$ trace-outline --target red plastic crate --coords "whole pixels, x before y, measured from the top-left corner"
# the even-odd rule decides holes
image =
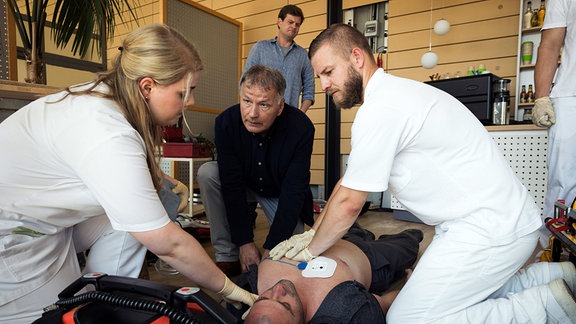
[[[163,143],[163,157],[172,157],[195,158],[199,158],[210,157],[211,153],[209,145],[206,143],[192,143],[172,142]]]

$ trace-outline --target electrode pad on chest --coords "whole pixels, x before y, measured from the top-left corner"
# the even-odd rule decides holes
[[[329,278],[334,274],[337,264],[335,260],[321,256],[320,256],[310,261],[309,261],[306,267],[302,272],[302,277],[313,278]]]

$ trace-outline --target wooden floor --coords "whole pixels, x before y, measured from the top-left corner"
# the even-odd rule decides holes
[[[383,234],[391,234],[400,232],[404,230],[413,228],[422,230],[424,234],[424,238],[420,245],[420,256],[426,248],[431,242],[434,231],[433,227],[423,224],[404,221],[394,219],[392,212],[381,210],[369,210],[358,218],[360,225],[374,233],[377,237]],[[196,286],[194,282],[179,274],[168,274],[164,271],[161,273],[157,271],[153,262],[151,262],[148,267],[149,276],[151,280],[157,281],[176,286]],[[254,233],[256,244],[261,247],[268,232],[269,226],[266,219],[260,210],[257,218]],[[212,247],[209,239],[200,240],[200,241],[209,255],[214,259],[214,248]],[[400,289],[404,283],[401,281],[394,284],[390,289]]]

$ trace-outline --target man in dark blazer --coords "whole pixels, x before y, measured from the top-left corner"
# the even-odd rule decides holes
[[[248,270],[249,265],[258,264],[263,257],[267,257],[270,249],[293,234],[303,232],[305,224],[311,225],[313,221],[313,205],[310,187],[310,161],[313,145],[314,125],[302,111],[290,108],[284,101],[285,80],[278,70],[256,64],[244,74],[240,82],[240,103],[227,109],[215,119],[215,139],[217,151],[217,162],[204,163],[197,172],[203,204],[211,226],[211,240],[216,252],[216,263],[226,274],[231,275]],[[271,226],[261,253],[254,242],[252,209],[249,203],[258,202]]]

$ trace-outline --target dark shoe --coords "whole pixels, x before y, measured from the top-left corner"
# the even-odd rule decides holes
[[[423,233],[421,230],[415,229],[410,229],[403,231],[403,232],[410,235],[418,240],[418,242],[421,242],[423,239],[424,234]]]
[[[347,233],[344,237],[348,235],[354,235],[362,238],[365,240],[375,240],[375,236],[372,232],[368,230],[363,228],[356,220],[349,229]]]
[[[415,239],[419,242],[421,242],[423,239],[423,233],[421,230],[415,229],[408,229],[396,234],[388,234],[380,235],[378,238],[378,240],[395,235],[401,234],[405,234]]]
[[[221,271],[229,277],[237,275],[241,273],[241,269],[239,261],[234,261],[232,262],[216,262],[216,264]]]

